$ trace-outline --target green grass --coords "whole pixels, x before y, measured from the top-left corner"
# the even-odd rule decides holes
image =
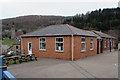
[[[3,46],[4,45],[12,46],[13,42],[12,40],[0,40],[0,44],[1,42]]]

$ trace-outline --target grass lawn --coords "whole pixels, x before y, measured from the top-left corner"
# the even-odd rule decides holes
[[[13,42],[12,40],[0,40],[0,44],[1,42],[3,46],[4,45],[12,46]]]

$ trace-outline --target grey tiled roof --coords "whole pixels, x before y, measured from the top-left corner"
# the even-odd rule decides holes
[[[70,25],[68,25],[74,32],[76,35],[80,35],[91,36],[99,36],[94,33],[95,32],[85,30],[79,29]]]
[[[97,36],[94,32],[90,31],[86,31],[81,29],[79,29],[67,24],[63,24],[59,25],[54,25],[46,27],[47,28],[40,29],[36,31],[20,36],[22,37],[26,37],[39,36],[52,36],[65,35],[73,35],[71,34],[75,35],[79,35],[90,36]]]
[[[96,31],[92,31],[101,37],[104,38],[116,38],[114,37],[109,35],[102,32]]]

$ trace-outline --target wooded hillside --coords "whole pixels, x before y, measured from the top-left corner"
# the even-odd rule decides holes
[[[85,14],[77,14],[74,16],[65,17],[63,16],[46,16],[36,15],[22,16],[14,18],[4,19],[2,20],[3,30],[2,28],[3,32],[3,37],[6,37],[4,36],[6,32],[4,31],[9,30],[10,30],[13,25],[14,25],[14,26],[16,30],[16,31],[20,29],[21,30],[25,33],[27,33],[35,30],[39,28],[45,27],[49,25],[60,24],[70,24],[74,26],[82,29],[93,30],[98,30],[109,34],[114,36],[118,39],[120,40],[120,8],[109,8],[105,9],[101,10],[101,9],[89,12]],[[8,34],[10,34],[9,32]]]
[[[86,15],[82,14],[78,14],[70,18],[65,20],[64,23],[66,23],[70,24],[79,28],[90,30],[96,30],[104,32],[116,37],[116,38],[120,40],[120,8],[107,8],[109,9],[105,9],[101,10],[101,9],[90,12],[85,14]]]

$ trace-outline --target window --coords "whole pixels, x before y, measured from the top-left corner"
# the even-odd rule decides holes
[[[85,38],[81,38],[81,50],[82,52],[86,51],[86,39]]]
[[[104,48],[106,48],[106,40],[104,40]]]
[[[90,40],[90,50],[93,50],[94,48],[94,39],[92,37]]]
[[[18,49],[18,46],[16,46],[16,49]]]
[[[45,38],[40,38],[40,50],[46,50],[46,42]]]
[[[63,52],[64,48],[63,50],[63,38],[58,38],[60,37],[56,38],[56,51],[61,52]]]

